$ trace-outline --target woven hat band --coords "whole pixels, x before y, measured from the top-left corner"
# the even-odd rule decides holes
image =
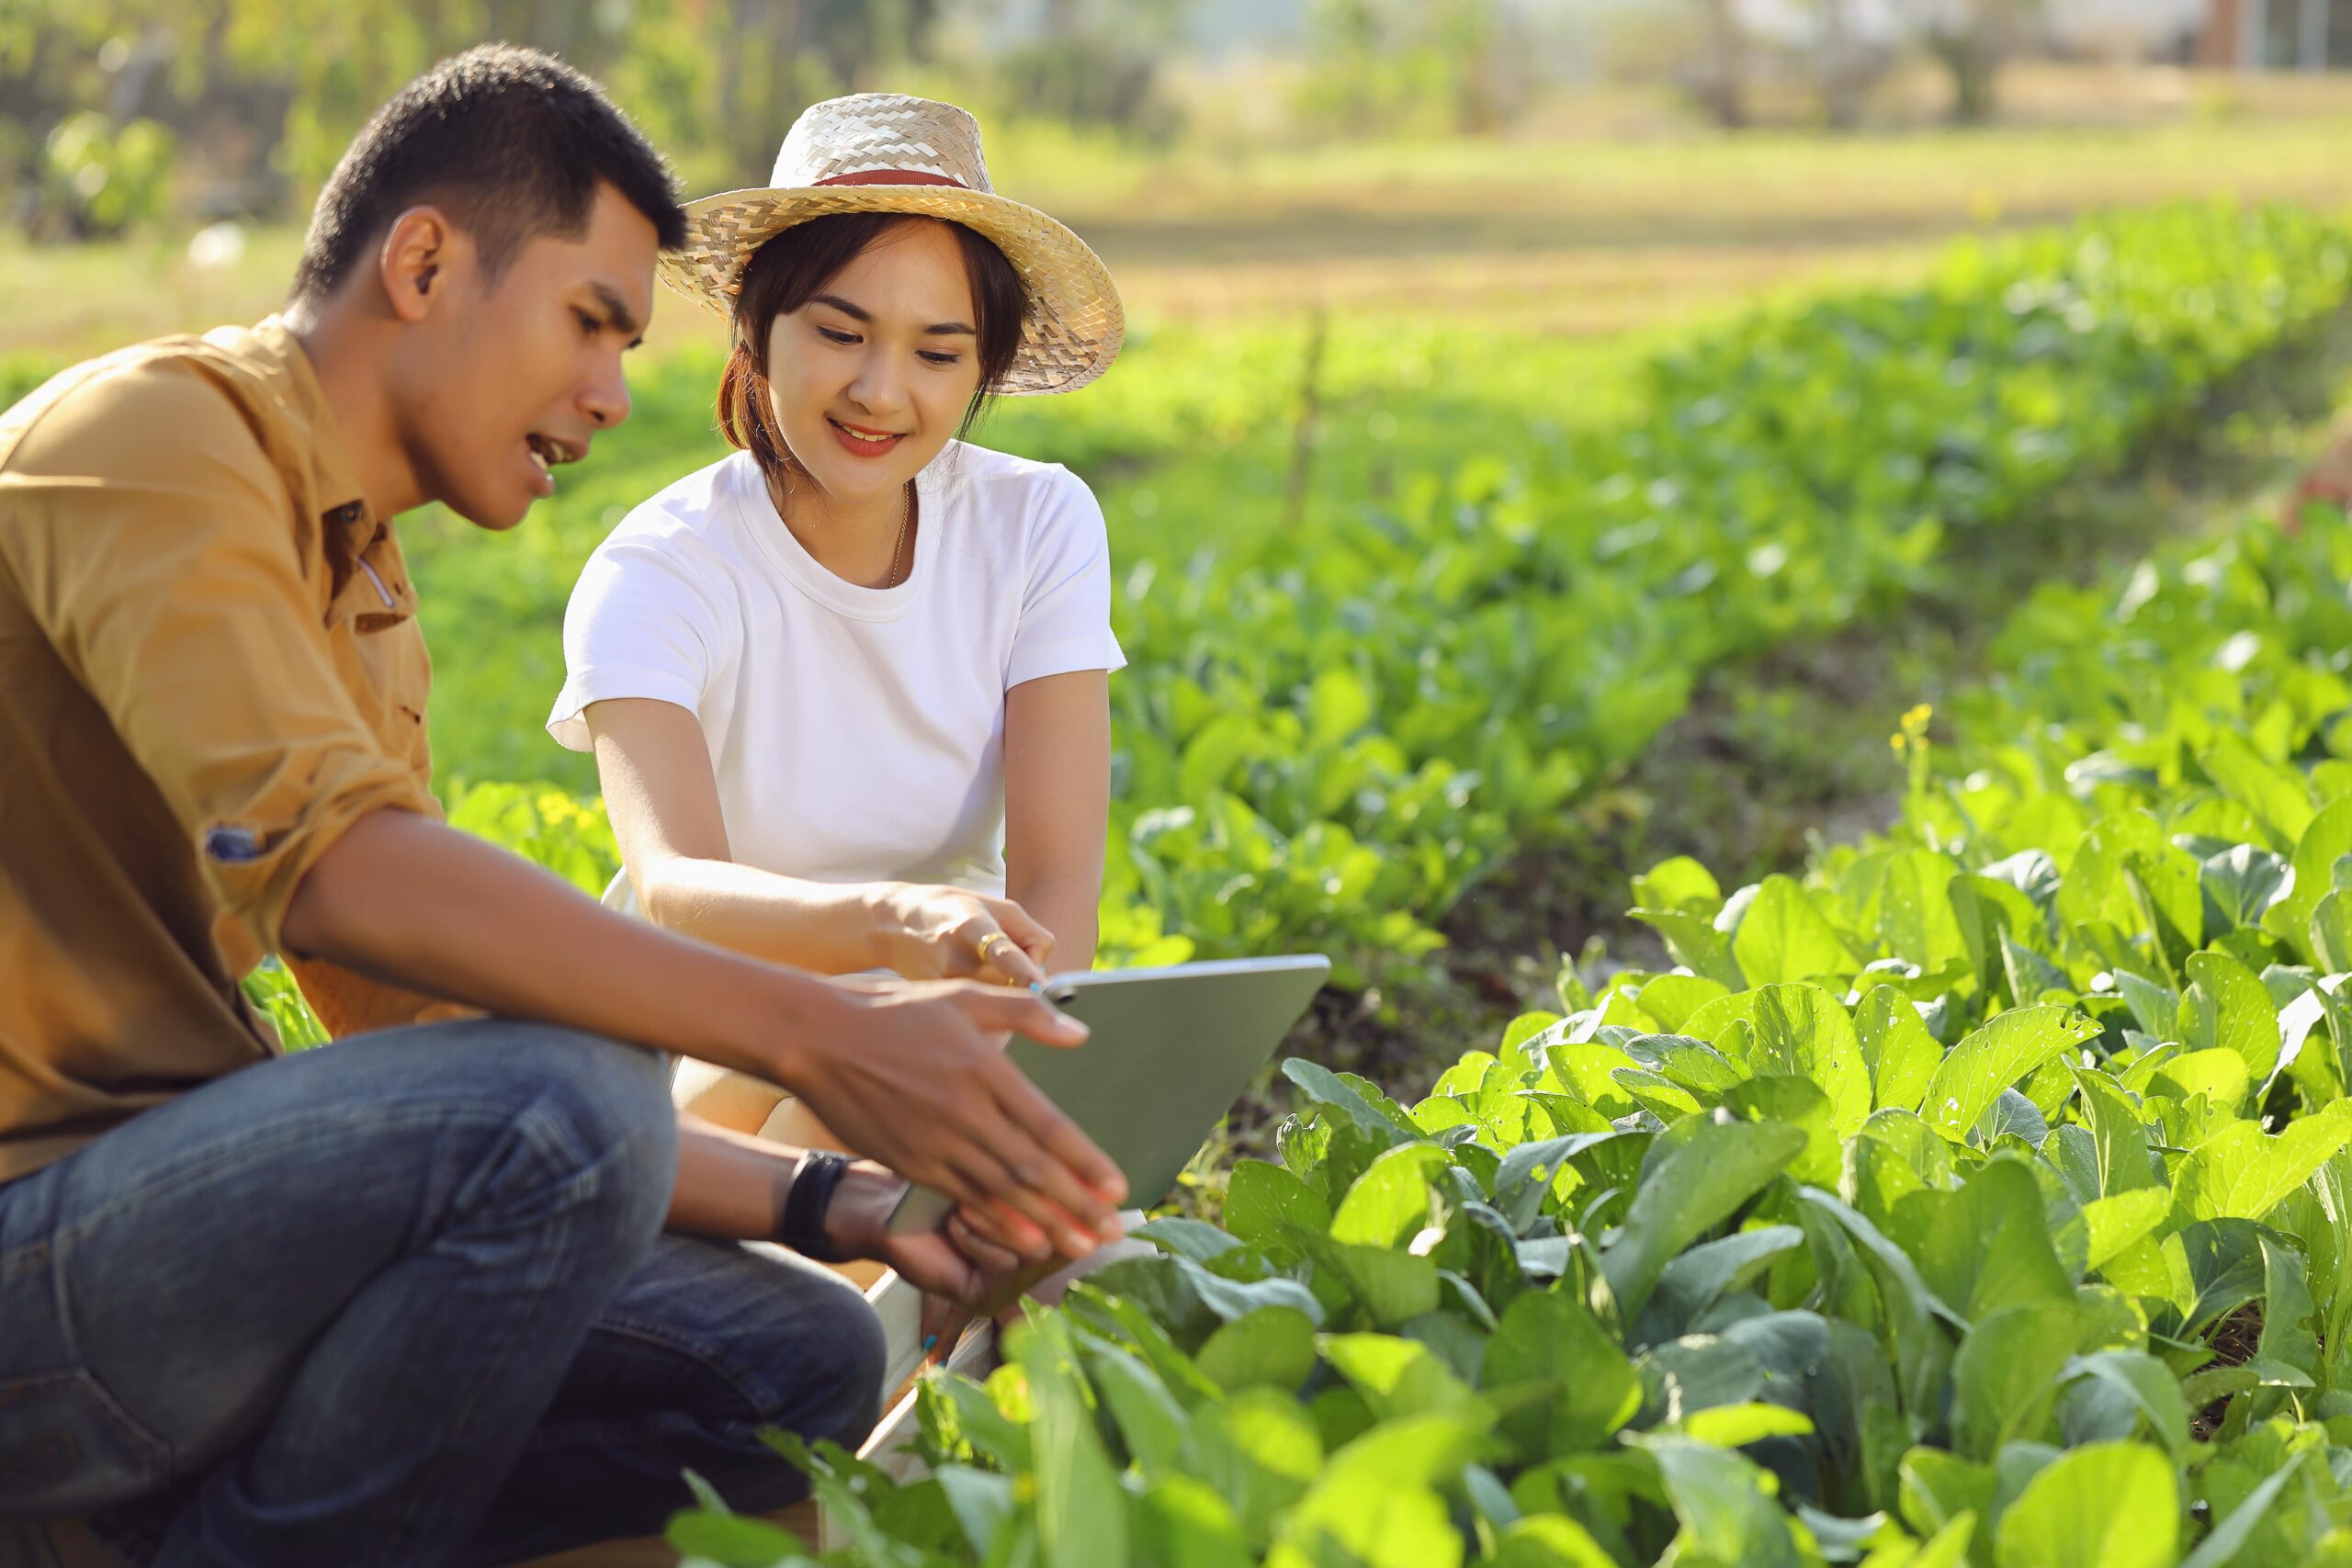
[[[815,181],[815,186],[823,187],[855,186],[926,186],[967,188],[963,182],[949,176],[923,171],[894,169],[879,169],[845,174]]]

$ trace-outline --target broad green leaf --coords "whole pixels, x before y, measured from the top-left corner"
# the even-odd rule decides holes
[[[1930,1080],[1923,1111],[1925,1117],[1955,1143],[1962,1140],[2001,1092],[2100,1032],[2097,1023],[2064,1007],[2043,1006],[2013,1010],[1998,1015],[1961,1041],[1940,1065]]]
[[[2179,1381],[2163,1362],[2142,1350],[2107,1349],[2075,1358],[2065,1368],[2065,1379],[2087,1378],[2119,1393],[2176,1461],[2186,1462],[2189,1443],[2188,1413],[2182,1397]]]
[[[1168,1471],[1181,1465],[1184,1444],[1185,1411],[1173,1395],[1150,1371],[1142,1360],[1121,1348],[1098,1341],[1088,1344],[1084,1354],[1096,1388],[1109,1407],[1131,1459],[1148,1473]],[[1309,1352],[1312,1356],[1312,1331],[1309,1327]]]
[[[2169,1568],[2177,1551],[2180,1503],[2174,1469],[2158,1450],[2142,1443],[2091,1444],[2064,1454],[2036,1475],[1999,1520],[1995,1532],[1996,1568]]]
[[[2096,1271],[2137,1242],[2155,1233],[2168,1216],[2173,1202],[2169,1192],[2160,1187],[2143,1187],[2111,1194],[2083,1205],[2082,1212],[2088,1235],[2086,1267]]]
[[[1765,985],[1752,995],[1748,1018],[1750,1032],[1746,1066],[1757,1077],[1786,1076],[1810,1079],[1827,1095],[1830,1105],[1829,1125],[1839,1137],[1851,1136],[1870,1115],[1872,1096],[1871,1076],[1858,1035],[1843,1007],[1823,988],[1810,984]]]
[[[1329,1069],[1300,1057],[1286,1058],[1281,1070],[1313,1102],[1329,1107],[1341,1113],[1360,1130],[1378,1140],[1385,1146],[1406,1141],[1408,1134],[1354,1088]]]
[[[1037,1527],[1046,1568],[1073,1568],[1125,1561],[1127,1553],[1127,1507],[1125,1495],[1105,1453],[1079,1382],[1054,1354],[1023,1354],[1034,1414],[1030,1426],[1034,1444]]]
[[[1707,1002],[1726,994],[1726,987],[1719,981],[1697,975],[1660,975],[1644,983],[1637,997],[1639,1004],[1666,1032],[1679,1032],[1692,1012]]]
[[[2204,1540],[2180,1562],[2179,1568],[2224,1568],[2233,1562],[2268,1515],[2278,1495],[2301,1463],[2308,1450],[2297,1452],[2250,1493],[2227,1517],[2217,1523]],[[2315,1561],[2337,1562],[2340,1558]]]
[[[1666,1263],[1733,1213],[1792,1161],[1805,1145],[1805,1134],[1798,1128],[1739,1122],[1720,1111],[1686,1120],[1658,1138],[1645,1158],[1641,1181],[1615,1239],[1602,1253],[1603,1272],[1623,1313],[1637,1317]]]
[[[1679,856],[1658,863],[1646,873],[1634,875],[1632,883],[1635,904],[1650,908],[1689,910],[1712,918],[1724,898],[1717,879],[1701,863],[1689,856]]]
[[[1232,1506],[1206,1483],[1188,1474],[1167,1474],[1148,1483],[1137,1502],[1136,1520],[1139,1560],[1162,1568],[1249,1568],[1253,1560]]]
[[[1741,1448],[1767,1438],[1809,1436],[1815,1431],[1810,1416],[1779,1404],[1747,1403],[1713,1406],[1693,1411],[1678,1423],[1678,1429],[1694,1439],[1725,1449]]]
[[[2264,919],[2267,927],[2303,952],[2303,957],[2317,963],[2319,954],[2310,949],[2311,919],[2322,898],[2333,889],[2333,869],[2338,860],[2352,852],[2352,795],[2334,801],[2315,814],[2294,846],[2291,858],[2292,884]]]
[[[1311,1418],[1291,1395],[1268,1389],[1247,1389],[1222,1403],[1198,1409],[1189,1431],[1189,1469],[1229,1503],[1245,1539],[1261,1539],[1279,1512],[1305,1495],[1324,1467],[1323,1445]]]
[[[1882,984],[1865,995],[1853,1021],[1871,1077],[1875,1107],[1917,1111],[1944,1054],[1920,1020],[1917,1005],[1896,987]]]
[[[1429,1347],[1416,1340],[1380,1334],[1326,1335],[1319,1345],[1324,1358],[1362,1393],[1376,1416],[1383,1420],[1458,1414],[1476,1406],[1476,1395]]]
[[[2233,1049],[2218,1045],[2208,1048],[2188,1050],[2165,1058],[2149,1078],[2148,1093],[2183,1101],[2202,1094],[2212,1106],[2226,1110],[2239,1106],[2254,1086],[2244,1055]],[[2191,987],[2188,998],[2199,998],[2199,988]],[[2184,1009],[2195,1004],[2185,998]]]
[[[1905,1196],[1896,1203],[1894,1236],[1916,1262],[1923,1280],[1937,1298],[1971,1324],[2007,1307],[2050,1303],[2073,1303],[2074,1290],[2054,1252],[2041,1190],[2027,1163],[2017,1158],[1997,1158],[1988,1162],[1957,1191],[1925,1190]]]
[[[1939,1534],[1959,1519],[1988,1517],[1995,1502],[1996,1477],[1990,1466],[1974,1462],[1942,1449],[1920,1447],[1908,1450],[1900,1462],[1900,1512],[1905,1521],[1917,1532]]]
[[[1487,1346],[1482,1376],[1483,1386],[1496,1392],[1548,1390],[1537,1397],[1509,1406],[1500,1428],[1530,1461],[1597,1448],[1634,1416],[1642,1402],[1641,1382],[1623,1350],[1585,1307],[1557,1293],[1529,1291],[1510,1302]]]
[[[1333,1213],[1329,1234],[1336,1242],[1383,1247],[1400,1247],[1431,1222],[1431,1180],[1451,1162],[1446,1151],[1433,1145],[1404,1145],[1384,1152],[1350,1188]]]
[[[1262,1247],[1282,1245],[1284,1225],[1293,1225],[1315,1234],[1329,1231],[1331,1216],[1326,1201],[1284,1168],[1261,1160],[1245,1159],[1236,1162],[1228,1182],[1224,1209],[1225,1224],[1234,1235]]]
[[[1795,1225],[1779,1224],[1744,1231],[1690,1247],[1670,1261],[1662,1271],[1649,1303],[1646,1316],[1657,1320],[1658,1338],[1681,1335],[1728,1292],[1743,1288],[1775,1259],[1804,1244],[1803,1232]]]
[[[2205,859],[2200,869],[2201,885],[2211,904],[2222,916],[2222,934],[2236,927],[2258,925],[2290,882],[2291,873],[2287,860],[2250,844],[2240,844]]]
[[[2262,759],[2235,734],[2219,729],[2198,759],[2199,764],[2223,793],[2247,808],[2268,841],[2268,847],[2280,853],[2292,853],[2315,816],[2304,781],[2290,770]]]
[[[1730,900],[1716,924],[1731,931],[1731,953],[1748,984],[1757,987],[1809,980],[1817,976],[1850,975],[1860,964],[1799,884],[1788,876],[1776,874]]]
[[[1320,1238],[1308,1247],[1318,1269],[1329,1268],[1376,1326],[1392,1329],[1439,1306],[1439,1267],[1430,1258],[1380,1246],[1348,1244]]]
[[[2245,1061],[2250,1079],[2257,1084],[2267,1078],[2278,1059],[2280,1044],[2277,1008],[2265,986],[2255,974],[2234,959],[2218,951],[2191,954],[2185,966],[2192,985],[2183,1001],[2184,1020],[2196,1002],[2191,999],[2199,990],[2211,998],[2217,1013],[2215,1039],[2188,1042],[2193,1045],[2234,1050]]]
[[[1219,1255],[1243,1246],[1236,1236],[1204,1222],[1178,1217],[1161,1217],[1138,1226],[1129,1234],[1160,1247],[1164,1251],[1204,1265]]]
[[[1616,1562],[1582,1526],[1562,1514],[1527,1514],[1498,1532],[1489,1563],[1492,1568],[1617,1568]]]
[[[1777,1484],[1770,1473],[1732,1451],[1698,1439],[1663,1433],[1634,1436],[1631,1440],[1656,1461],[1680,1528],[1681,1555],[1694,1555],[1716,1563],[1795,1568],[1804,1561],[1792,1533],[1788,1517],[1776,1499]]]
[[[1262,1306],[1219,1327],[1203,1346],[1194,1359],[1204,1374],[1227,1392],[1260,1384],[1295,1391],[1313,1371],[1316,1359],[1315,1324],[1304,1313],[1285,1305]]]
[[[2267,1136],[2253,1122],[2234,1122],[2191,1152],[2178,1168],[2175,1188],[2175,1213],[2182,1222],[2233,1218],[2261,1220],[2305,1182],[2328,1157],[2352,1139],[2352,1102],[2339,1101],[2316,1115],[2290,1122],[2277,1136]]]
[[[1306,1554],[1302,1557],[1269,1556],[1269,1563],[1324,1562],[1312,1547],[1317,1537],[1328,1536],[1366,1568],[1458,1568],[1464,1542],[1434,1485],[1456,1476],[1472,1457],[1485,1427],[1483,1422],[1458,1416],[1420,1417],[1385,1423],[1339,1450],[1308,1493],[1282,1523],[1282,1541]]]
[[[2079,1317],[2072,1299],[2007,1307],[1988,1313],[1965,1335],[1952,1363],[1954,1442],[1961,1452],[1979,1460],[1991,1460],[2007,1441],[2039,1437],[2058,1391],[2058,1378],[2074,1350]]]
[[[1634,908],[1628,914],[1657,931],[1677,963],[1732,990],[1746,989],[1747,983],[1733,955],[1731,938],[1716,929],[1710,916],[1685,911]]]
[[[1951,1352],[1941,1321],[1951,1310],[1935,1299],[1909,1256],[1861,1215],[1828,1192],[1804,1187],[1798,1195],[1809,1231],[1825,1219],[1851,1241],[1856,1254],[1870,1273],[1897,1369],[1905,1406],[1915,1411],[1939,1407],[1945,1394],[1943,1384]]]

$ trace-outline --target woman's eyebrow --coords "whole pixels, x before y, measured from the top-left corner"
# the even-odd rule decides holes
[[[809,303],[825,305],[860,322],[871,324],[874,320],[872,313],[864,308],[838,295],[820,294],[810,297]],[[976,329],[968,323],[952,321],[930,324],[923,329],[924,335],[938,336],[961,335],[977,335]]]

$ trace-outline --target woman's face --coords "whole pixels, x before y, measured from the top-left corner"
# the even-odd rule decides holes
[[[945,223],[920,219],[893,228],[840,271],[800,308],[773,319],[767,348],[773,411],[793,457],[831,499],[851,504],[877,502],[897,493],[952,438],[977,390],[980,375],[972,298],[959,243]]]

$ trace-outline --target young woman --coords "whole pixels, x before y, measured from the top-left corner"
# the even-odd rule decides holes
[[[772,186],[692,203],[689,243],[663,263],[666,282],[729,316],[734,344],[718,394],[719,426],[736,451],[646,501],[598,548],[574,591],[565,625],[568,678],[548,722],[560,743],[594,752],[626,869],[606,898],[673,930],[816,971],[980,976],[1022,985],[1093,960],[1110,781],[1107,675],[1125,662],[1109,624],[1109,564],[1101,510],[1084,483],[1066,470],[961,441],[991,397],[1069,390],[1101,375],[1121,345],[1121,304],[1101,261],[1062,224],[990,193],[974,121],[954,107],[894,95],[862,95],[812,107],[786,138]],[[772,1087],[687,1063],[677,1083],[681,1102],[725,1126],[822,1142]]]

